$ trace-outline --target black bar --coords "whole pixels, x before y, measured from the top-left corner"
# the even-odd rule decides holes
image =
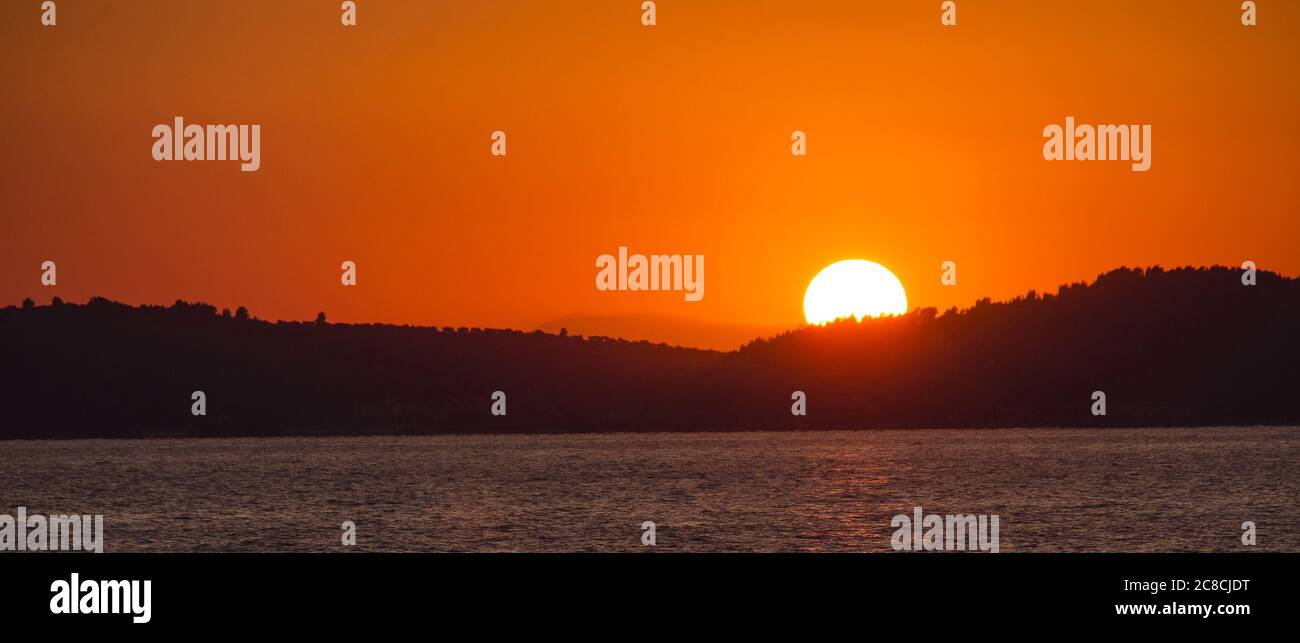
[[[684,627],[693,620],[732,621],[740,629],[804,622],[860,628],[880,619],[940,627],[936,634],[955,637],[954,623],[1016,628],[1033,620],[1116,629],[1201,630],[1211,627],[1244,634],[1287,622],[1294,608],[1294,570],[1300,554],[930,554],[643,554],[13,554],[0,556],[0,600],[12,623],[58,628],[85,626],[101,629],[203,631],[207,626],[242,627],[264,624],[356,627],[362,625],[428,627],[447,634],[453,625],[478,628],[547,623],[589,627],[601,618],[663,634],[665,626]],[[76,572],[79,580],[151,580],[150,622],[134,624],[131,614],[53,614],[51,584]],[[1192,604],[1237,610],[1246,605],[1250,614],[1117,615],[1117,605],[1187,606]],[[1125,589],[1125,582],[1166,582],[1164,590]],[[1189,583],[1181,592],[1169,584],[1177,579]]]

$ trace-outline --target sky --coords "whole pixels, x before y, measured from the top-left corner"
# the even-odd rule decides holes
[[[1245,260],[1289,276],[1300,274],[1297,151],[1300,147],[1300,3],[1259,0],[1257,26],[1242,26],[1240,2],[1030,2],[957,0],[957,26],[944,27],[935,2],[661,0],[653,27],[642,26],[640,0],[358,2],[357,26],[342,27],[338,1],[57,1],[57,26],[42,27],[40,1],[0,3],[0,136],[6,156],[0,191],[0,305],[102,296],[132,304],[204,301],[219,307],[247,306],[259,318],[307,320],[324,310],[331,321],[532,329],[561,318],[683,319],[700,324],[779,328],[801,325],[803,289],[822,266],[857,257],[884,264],[903,281],[911,307],[962,307],[1088,279],[1119,266],[1239,265]],[[596,259],[623,246],[632,252],[704,255],[706,296],[694,303],[677,292],[602,292],[595,287]],[[178,116],[197,124],[261,124],[261,168],[242,173],[235,162],[154,161],[152,129]],[[1043,128],[1071,117],[1090,124],[1150,124],[1152,167],[1135,173],[1126,162],[1045,161]],[[41,286],[41,263],[56,261],[58,285]],[[357,264],[357,286],[340,284],[340,263]],[[683,344],[717,345],[713,337],[677,330]],[[807,132],[807,156],[790,154],[795,129]],[[507,156],[489,153],[496,129],[507,133]],[[939,281],[945,260],[957,264],[956,286]]]

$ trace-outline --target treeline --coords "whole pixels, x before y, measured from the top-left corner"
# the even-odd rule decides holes
[[[96,297],[87,303],[11,306],[0,310],[0,356],[6,376],[0,391],[0,438],[404,434],[531,432],[775,430],[914,427],[1223,425],[1300,424],[1300,281],[1261,271],[1254,286],[1242,285],[1240,271],[1224,268],[1109,271],[1092,284],[1075,284],[997,304],[984,299],[966,310],[919,309],[901,317],[802,328],[725,353],[602,338],[485,329],[333,324],[324,321],[271,323],[201,304],[132,307]],[[491,415],[493,391],[506,393],[506,416]],[[206,395],[206,416],[190,414],[195,390]],[[791,414],[795,390],[806,394],[807,415]],[[1095,390],[1106,395],[1106,416],[1093,416]]]

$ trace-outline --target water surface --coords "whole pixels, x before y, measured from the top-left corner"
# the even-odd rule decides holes
[[[1241,522],[1257,523],[1257,550],[1299,551],[1300,431],[1295,428],[900,430],[862,432],[512,435],[402,437],[0,441],[0,513],[13,514],[18,504],[40,514],[104,514],[106,551],[642,551],[641,523],[656,522],[656,551],[890,551],[891,517],[919,505],[929,514],[999,514],[1001,551],[1241,551]],[[342,548],[340,524],[350,520],[357,524],[357,546]]]

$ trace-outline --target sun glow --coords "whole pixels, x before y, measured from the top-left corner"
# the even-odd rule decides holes
[[[807,288],[804,300],[805,319],[811,324],[822,324],[842,318],[853,317],[859,321],[865,317],[905,314],[908,310],[906,294],[900,280],[886,268],[874,262],[863,260],[843,260],[827,266],[814,277]]]

